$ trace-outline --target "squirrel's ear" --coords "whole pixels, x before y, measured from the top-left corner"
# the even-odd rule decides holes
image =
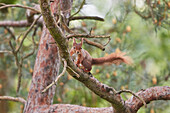
[[[83,45],[83,40],[85,39],[81,38],[81,45]]]
[[[73,43],[76,43],[76,41],[74,37],[73,39]]]

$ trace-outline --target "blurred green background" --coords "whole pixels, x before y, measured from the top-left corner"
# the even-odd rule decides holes
[[[106,46],[106,50],[102,51],[95,47],[84,43],[83,48],[87,50],[93,57],[101,57],[116,51],[123,51],[133,58],[134,63],[131,67],[124,64],[118,66],[114,65],[108,66],[94,66],[91,72],[99,81],[115,88],[116,90],[127,89],[137,92],[140,90],[155,86],[170,86],[170,64],[170,9],[170,2],[167,0],[152,0],[154,18],[142,18],[134,9],[135,1],[126,0],[122,1],[116,0],[86,0],[86,2],[78,15],[102,16],[106,21],[102,22],[91,20],[79,20],[70,22],[70,28],[74,28],[75,32],[84,33],[88,33],[92,27],[92,34],[97,35],[111,34],[111,42]],[[91,107],[111,107],[110,103],[102,99],[89,90],[81,83],[72,78],[71,76],[66,73],[60,80],[56,88],[56,93],[54,99],[54,103],[73,104]],[[0,53],[0,95],[16,96],[16,90],[18,77],[17,71],[17,67],[15,63],[15,58],[12,54],[6,53]],[[41,34],[41,28],[39,28],[35,37],[36,45],[36,52],[31,56],[25,60],[24,59],[22,70],[23,75],[19,95],[20,96],[26,99],[28,94],[32,76],[34,64],[36,57],[36,53],[38,49],[38,45]],[[138,112],[141,113],[170,113],[170,101],[154,101],[149,104],[147,108],[142,107]],[[26,19],[25,13],[25,9],[19,8],[8,8],[6,12],[0,12],[0,21],[9,20],[21,20]],[[0,109],[1,113],[17,113],[22,112],[23,105],[19,103],[7,101],[0,101]],[[11,49],[8,43],[10,35],[6,29],[0,26],[0,51],[5,50],[11,50]],[[21,50],[18,56],[19,60],[24,55],[32,51],[33,46],[32,41],[32,31],[27,37]],[[136,10],[141,14],[147,16],[149,8],[144,0],[136,0]],[[22,36],[19,39],[19,35],[27,30],[27,27],[19,28],[14,28],[10,27],[11,31],[13,31],[16,36],[16,40],[11,40],[13,45],[15,46],[20,43]],[[23,0],[25,1],[16,0],[15,3],[29,6],[33,6],[33,3],[38,3],[37,0]],[[76,0],[73,4],[72,14],[76,12],[83,0]],[[107,44],[108,39],[89,39],[102,44]],[[125,101],[132,96],[129,94],[121,94]],[[70,39],[69,48],[73,45]],[[4,2],[4,0],[0,0],[0,2]],[[13,4],[13,1],[9,2]],[[62,72],[62,66],[60,70]]]

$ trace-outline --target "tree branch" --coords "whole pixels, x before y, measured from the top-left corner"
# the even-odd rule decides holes
[[[28,27],[33,23],[30,23],[26,20],[14,21],[6,20],[8,21],[0,21],[0,27]],[[39,24],[42,25],[42,21],[40,20],[36,22]]]
[[[150,103],[151,101],[158,100],[170,100],[170,87],[168,86],[158,86],[154,87],[148,88],[146,90],[142,90],[135,94],[141,97],[146,103]],[[142,102],[134,96],[133,96],[124,103],[129,107],[132,112],[136,112],[143,106],[143,102]]]
[[[92,45],[102,50],[103,52],[105,49],[105,47],[104,46],[100,44],[89,40],[85,38],[83,39],[85,40],[87,44]]]
[[[96,16],[77,16],[69,18],[69,21],[78,20],[83,19],[96,20],[100,21],[104,21],[104,19],[100,17]]]
[[[22,102],[20,103],[25,104],[26,102],[26,100],[20,97],[16,97],[4,96],[0,96],[0,100],[7,100],[17,102]]]
[[[143,102],[144,106],[147,107],[147,105],[143,99],[131,91],[129,90],[121,90],[116,93],[119,94],[123,93],[123,92],[132,94],[134,96]]]
[[[21,5],[17,5],[9,4],[8,5],[4,4],[0,4],[0,5],[4,5],[0,7],[0,10],[4,8],[11,7],[17,7],[22,8],[29,9],[33,11],[37,12],[37,14],[42,13],[40,11],[35,9],[31,7]]]
[[[82,34],[71,34],[67,36],[68,39],[71,38],[75,37],[76,39],[76,37],[81,38],[110,38],[110,35],[96,35]]]
[[[83,0],[83,1],[80,6],[80,7],[77,12],[70,16],[69,18],[71,18],[75,15],[78,14],[83,7],[84,3],[85,5],[85,0]]]
[[[24,33],[23,38],[21,41],[20,45],[18,47],[15,52],[18,52],[22,46],[23,43],[28,34],[32,29],[38,20],[41,16],[40,14],[39,17],[36,19],[34,21],[26,32]]]

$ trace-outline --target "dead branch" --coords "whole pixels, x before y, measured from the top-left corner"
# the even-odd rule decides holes
[[[4,21],[0,21],[0,27],[28,27],[32,24],[30,23],[26,20],[14,21],[6,20]],[[42,25],[43,21],[42,23],[42,20],[40,20],[36,22],[38,23],[36,24]]]
[[[42,13],[40,11],[35,9],[35,8],[30,7],[21,5],[15,5],[17,4],[13,5],[15,4],[9,4],[7,5],[3,3],[4,4],[0,4],[0,5],[4,5],[0,7],[0,10],[4,8],[11,7],[16,7],[28,9],[32,10],[36,12],[38,13],[36,14],[38,14]]]
[[[148,88],[144,90],[142,90],[136,93],[136,95],[140,96],[145,102],[146,103],[150,103],[151,101],[158,100],[170,100],[170,87],[168,86],[158,86],[154,87]],[[143,106],[143,102],[134,96],[132,96],[132,97],[128,99],[125,103],[126,106],[130,108],[133,113],[135,113]]]
[[[104,45],[104,46],[108,45],[111,39],[112,38],[109,38],[107,43],[105,44]]]
[[[104,46],[100,44],[89,40],[85,38],[83,39],[85,40],[87,44],[92,45],[102,50],[103,52],[105,49],[105,47]]]
[[[78,20],[84,19],[95,20],[100,21],[104,21],[104,19],[100,17],[96,16],[75,16],[71,18],[69,18],[69,21]]]
[[[31,23],[28,23],[27,20],[16,21],[12,21],[6,20],[8,21],[0,21],[0,27],[27,27],[31,25]]]
[[[140,100],[141,100],[145,107],[146,109],[147,105],[146,102],[140,97],[136,94],[129,90],[121,90],[116,93],[119,94],[120,94],[124,92],[125,93],[130,93],[131,94]]]
[[[110,38],[110,35],[96,35],[82,34],[71,34],[66,37],[69,39],[74,37],[77,38]]]
[[[20,97],[16,97],[6,96],[0,96],[0,100],[5,100],[17,102],[20,102],[24,104],[26,103],[26,100]]]
[[[64,61],[64,68],[61,74],[57,76],[57,77],[54,82],[53,82],[45,88],[42,92],[42,93],[46,92],[49,88],[56,84],[60,77],[64,75],[66,71],[67,63],[65,59]]]

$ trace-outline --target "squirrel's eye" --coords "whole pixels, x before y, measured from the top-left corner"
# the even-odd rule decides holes
[[[74,47],[73,47],[74,49],[76,48]]]
[[[81,47],[80,49],[82,49]]]

